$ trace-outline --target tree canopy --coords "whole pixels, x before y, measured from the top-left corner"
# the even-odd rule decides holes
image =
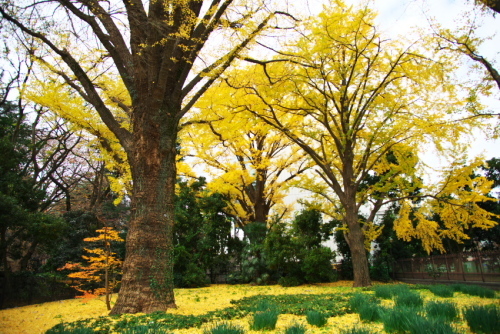
[[[228,79],[226,84],[255,99],[231,99],[235,107],[253,113],[263,121],[283,133],[307,154],[316,166],[314,175],[304,179],[304,187],[324,200],[323,211],[344,222],[347,239],[353,256],[355,286],[369,285],[368,269],[364,244],[377,236],[377,228],[373,224],[375,216],[383,205],[395,201],[404,202],[400,220],[395,225],[398,236],[409,240],[414,237],[421,239],[428,251],[434,248],[442,249],[441,237],[465,238],[463,226],[471,225],[488,228],[496,224],[491,219],[492,215],[476,204],[486,200],[492,182],[480,177],[471,178],[471,171],[479,166],[480,161],[465,168],[461,162],[452,163],[443,180],[436,188],[420,192],[419,197],[429,197],[413,213],[419,218],[416,226],[410,224],[407,219],[416,190],[423,186],[420,178],[418,152],[426,145],[434,145],[439,153],[457,154],[456,138],[479,124],[474,118],[463,121],[464,105],[451,76],[454,66],[453,59],[448,55],[431,54],[424,46],[425,40],[405,44],[383,38],[373,23],[374,13],[367,7],[348,6],[341,1],[335,1],[319,17],[306,22],[302,38],[287,49],[279,52],[275,59]],[[430,209],[446,218],[446,225],[441,227],[427,219]],[[361,210],[368,210],[366,222],[360,222],[358,216]],[[365,186],[373,175],[381,176],[378,181]],[[393,196],[395,188],[398,196]]]
[[[64,0],[46,3],[28,0],[3,2],[0,7],[2,18],[16,28],[21,38],[37,40],[37,47],[30,49],[31,55],[58,77],[54,85],[68,85],[72,95],[89,107],[76,111],[85,113],[85,117],[99,116],[99,120],[123,148],[129,165],[132,183],[131,196],[132,215],[127,236],[123,278],[118,300],[111,314],[161,311],[176,306],[173,293],[172,252],[177,145],[177,137],[181,121],[196,102],[233,61],[248,49],[262,32],[270,27],[280,28],[279,18],[292,16],[267,5],[268,1],[220,0],[155,0],[151,1],[127,0],[120,3],[89,0],[70,1]],[[118,96],[107,96],[113,89],[114,80],[125,88]],[[224,39],[226,43],[210,43],[212,39]],[[99,138],[110,139],[98,132]],[[112,81],[102,80],[107,75]],[[290,26],[290,19],[283,27]]]

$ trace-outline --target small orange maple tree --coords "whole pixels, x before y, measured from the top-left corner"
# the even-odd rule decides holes
[[[118,259],[115,253],[111,251],[111,241],[123,242],[124,241],[112,227],[104,227],[95,231],[100,234],[96,237],[85,238],[84,241],[89,242],[100,243],[101,248],[96,247],[92,249],[84,248],[90,256],[81,256],[87,262],[87,266],[81,263],[67,263],[57,270],[67,270],[74,271],[67,276],[77,280],[73,287],[84,294],[76,297],[86,300],[102,295],[106,295],[106,301],[107,309],[111,310],[110,299],[110,294],[119,283],[120,281],[116,279],[116,275],[121,273],[122,260]],[[85,287],[90,283],[93,285],[100,285],[104,280],[104,287],[94,288]]]

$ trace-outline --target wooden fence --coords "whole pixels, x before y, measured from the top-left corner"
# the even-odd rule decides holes
[[[395,264],[394,269],[394,278],[400,280],[410,279],[415,280],[463,281],[468,282],[480,282],[500,284],[500,251],[486,251],[482,252],[472,252],[451,254],[447,254],[398,260]]]

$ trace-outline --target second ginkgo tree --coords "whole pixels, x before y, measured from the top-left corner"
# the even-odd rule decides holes
[[[261,63],[257,66],[226,80],[227,85],[235,89],[230,101],[235,109],[252,113],[275,129],[280,131],[305,152],[315,166],[299,186],[310,191],[323,201],[322,211],[330,216],[343,222],[346,240],[352,253],[355,286],[371,285],[365,248],[377,235],[380,228],[373,220],[385,204],[398,201],[403,203],[399,219],[394,223],[397,236],[407,240],[420,239],[427,251],[434,249],[443,250],[441,239],[445,237],[459,241],[467,237],[463,230],[470,226],[488,228],[494,226],[493,216],[477,204],[486,200],[491,185],[484,177],[471,177],[473,170],[481,164],[479,160],[464,167],[462,162],[452,163],[444,173],[443,180],[432,187],[424,188],[418,155],[431,147],[444,156],[453,156],[457,151],[460,136],[479,124],[477,119],[470,118],[461,122],[466,111],[452,78],[454,60],[452,55],[436,55],[426,51],[425,44],[419,40],[408,45],[386,39],[378,32],[374,23],[375,13],[367,7],[354,8],[341,1],[333,1],[318,18],[305,22],[303,37],[271,61]],[[433,214],[439,214],[443,221],[441,225],[431,219]],[[359,219],[362,213],[368,219]]]
[[[285,135],[266,124],[250,113],[235,113],[234,109],[223,104],[230,92],[227,86],[222,85],[211,88],[196,106],[200,111],[193,119],[193,125],[181,132],[182,146],[193,154],[197,164],[204,165],[212,177],[208,186],[231,199],[228,204],[229,213],[235,218],[238,226],[244,228],[248,223],[255,222],[267,223],[270,215],[282,217],[292,212],[284,201],[288,183],[309,168],[309,164],[304,155]]]

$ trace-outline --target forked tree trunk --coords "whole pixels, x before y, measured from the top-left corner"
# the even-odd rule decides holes
[[[129,157],[133,181],[132,211],[126,243],[126,255],[124,264],[122,281],[118,299],[110,314],[114,314],[163,311],[169,308],[176,308],[173,289],[173,242],[174,202],[176,171],[176,151],[177,125],[170,120],[159,121],[163,117],[159,117],[149,122],[143,122],[145,128],[135,131],[135,151],[132,157]]]

